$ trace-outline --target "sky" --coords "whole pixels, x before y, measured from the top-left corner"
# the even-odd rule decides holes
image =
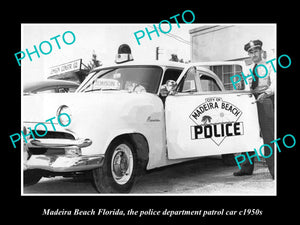
[[[160,48],[159,60],[169,60],[172,54],[177,54],[179,59],[186,61],[190,60],[190,53],[191,45],[187,44],[190,40],[189,30],[201,26],[201,24],[180,24],[179,28],[176,23],[172,24],[172,28],[169,33],[172,37],[159,32],[159,38],[155,32],[151,34],[152,40],[149,39],[145,31],[146,26],[149,31],[153,30],[153,24],[140,24],[21,24],[21,51],[26,52],[26,48],[30,52],[34,52],[34,44],[38,50],[40,55],[39,59],[36,53],[31,54],[32,61],[31,62],[27,54],[21,62],[21,68],[23,83],[32,82],[45,79],[49,76],[49,68],[58,65],[66,63],[80,58],[85,65],[91,60],[93,51],[96,53],[97,57],[104,65],[114,62],[118,47],[122,44],[127,44],[131,47],[132,53],[134,59],[149,60],[155,60],[156,47]],[[39,49],[40,43],[44,41],[49,41],[52,47],[52,51],[46,55],[42,54]],[[70,31],[74,33],[75,37],[74,43],[69,45],[65,44],[62,37],[66,31]],[[133,34],[142,29],[145,33],[144,38],[140,39],[140,46]],[[68,32],[65,36],[66,42],[72,42],[72,36]],[[44,52],[50,51],[48,44],[45,43],[41,45]],[[61,35],[56,39],[62,49],[58,49],[55,39],[49,40],[57,35]],[[167,31],[169,28],[169,24],[162,24],[161,29]],[[179,41],[177,37],[183,38],[187,42]],[[175,39],[173,35],[177,35]]]

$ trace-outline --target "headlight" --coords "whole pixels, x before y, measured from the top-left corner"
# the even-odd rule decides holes
[[[63,105],[59,107],[57,111],[57,119],[60,124],[60,125],[64,126],[64,127],[69,125],[71,123],[71,119],[72,115],[71,111],[69,107],[65,105]]]

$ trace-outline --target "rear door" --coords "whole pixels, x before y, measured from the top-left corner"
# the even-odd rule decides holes
[[[166,117],[166,131],[168,151],[168,159],[175,159],[214,155],[251,151],[261,145],[260,131],[258,122],[257,109],[254,96],[249,91],[239,90],[240,91],[225,90],[220,79],[212,72],[206,68],[201,67],[196,64],[183,71],[178,80],[178,92],[173,95],[169,95],[166,99],[165,107]],[[228,62],[223,65],[229,65]]]

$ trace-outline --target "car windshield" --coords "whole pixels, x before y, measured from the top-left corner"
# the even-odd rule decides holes
[[[86,82],[80,90],[81,92],[103,91],[108,90],[129,90],[127,91],[140,90],[145,91],[151,93],[157,93],[158,91],[162,73],[162,68],[155,66],[127,66],[125,67],[114,68],[104,69],[99,71],[92,76],[90,80]]]

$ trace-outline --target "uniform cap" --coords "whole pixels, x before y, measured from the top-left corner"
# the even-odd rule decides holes
[[[263,41],[257,40],[252,40],[244,46],[244,50],[248,52],[249,51],[252,49],[257,47],[262,48],[263,43],[261,42]]]

